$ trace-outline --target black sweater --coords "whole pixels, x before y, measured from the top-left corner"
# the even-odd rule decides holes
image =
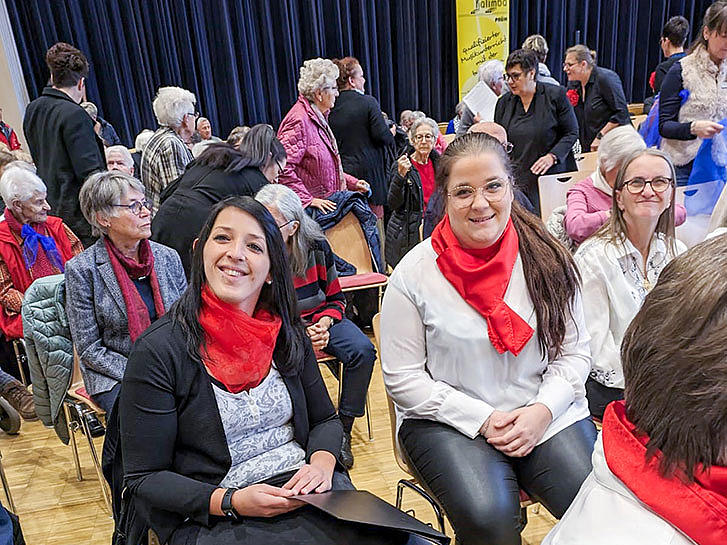
[[[691,133],[691,122],[683,123],[679,122],[679,112],[681,108],[681,98],[678,94],[684,89],[683,83],[681,62],[677,61],[672,66],[664,79],[661,88],[661,93],[659,99],[659,132],[662,137],[677,140],[692,140],[697,137]]]
[[[128,361],[117,408],[120,427],[125,487],[129,490],[135,521],[128,543],[137,543],[145,524],[149,526],[158,534],[161,543],[166,543],[172,532],[187,518],[198,524],[211,526],[217,519],[209,514],[209,498],[230,468],[231,460],[210,377],[202,363],[193,360],[186,354],[184,333],[167,314],[158,320],[136,340]],[[299,372],[282,377],[292,399],[294,438],[306,451],[306,460],[316,451],[328,451],[339,459],[343,431],[318,368],[310,343],[306,343],[305,360]]]

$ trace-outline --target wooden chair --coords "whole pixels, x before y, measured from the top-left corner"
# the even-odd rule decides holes
[[[8,503],[11,512],[17,513],[16,507],[13,500],[10,489],[9,484],[6,477],[2,463],[2,455],[0,452],[0,478]]]
[[[449,122],[441,122],[439,123],[438,124],[439,130],[442,135],[445,135],[449,124]]]
[[[646,114],[640,114],[642,115],[638,115],[632,116],[631,121],[634,128],[638,130],[640,125],[646,120],[647,116]]]
[[[549,218],[554,209],[558,207],[566,204],[566,196],[567,192],[575,183],[588,177],[593,171],[578,170],[580,171],[542,176],[538,178],[541,212],[541,218],[544,222]]]
[[[588,152],[580,154],[575,157],[576,162],[578,171],[586,171],[589,175],[596,170],[598,165],[597,160],[597,151],[592,152]]]
[[[401,510],[403,501],[403,493],[406,488],[414,491],[424,498],[431,506],[435,514],[440,532],[445,533],[444,511],[435,496],[422,487],[409,467],[402,453],[397,437],[397,423],[394,405],[387,391],[385,390],[391,430],[392,447],[397,464],[403,472],[409,475],[409,479],[402,479],[398,480],[395,506]],[[521,518],[524,526],[527,520],[527,507],[534,504],[537,509],[539,505],[534,503],[527,494],[521,490],[520,495]],[[380,359],[381,355],[380,346],[380,313],[376,313],[372,321],[376,348]]]
[[[100,461],[86,418],[86,414],[95,413],[99,420],[105,419],[106,414],[99,406],[95,404],[85,389],[80,369],[80,361],[74,347],[73,374],[71,384],[63,404],[76,471],[78,481],[83,480],[76,435],[79,430],[87,438],[93,464],[96,471],[105,505],[111,513],[111,505],[110,492],[107,486],[103,475]]]
[[[365,289],[378,288],[378,304],[380,309],[383,287],[388,283],[388,277],[374,270],[374,260],[359,221],[353,213],[349,212],[340,222],[325,232],[327,238],[334,253],[354,266],[357,271],[355,275],[339,277],[339,281],[343,292],[347,292]]]
[[[642,115],[644,112],[644,104],[642,103],[635,103],[633,104],[629,104],[628,107],[628,111],[630,115],[634,116],[638,115]]]
[[[331,355],[321,351],[315,350],[315,354],[317,362],[320,365],[324,364],[330,369],[331,364],[337,366],[337,374],[336,379],[338,380],[337,401],[337,407],[340,407],[344,369],[343,362]],[[373,441],[369,395],[368,390],[367,389],[365,403],[365,413],[367,425],[369,441]]]

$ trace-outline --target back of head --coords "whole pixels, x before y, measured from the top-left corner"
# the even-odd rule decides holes
[[[727,234],[697,245],[668,264],[625,333],[621,347],[621,357],[624,369],[626,409],[629,420],[642,432],[649,436],[647,447],[649,456],[661,451],[660,470],[667,477],[677,469],[683,470],[689,480],[700,463],[705,470],[714,465],[727,466],[727,350],[724,339],[727,323]]]
[[[602,171],[606,172],[620,167],[624,160],[638,151],[646,149],[646,145],[640,134],[630,125],[623,125],[613,129],[603,136],[598,151],[598,161]]]
[[[244,126],[237,126],[233,128],[226,139],[227,143],[235,147],[238,147],[244,137],[250,129],[250,127]]]
[[[308,264],[308,255],[313,244],[319,240],[324,240],[325,236],[318,223],[306,213],[297,194],[288,187],[281,184],[267,184],[260,189],[254,198],[267,207],[274,207],[287,222],[298,221],[298,228],[292,236],[289,243],[290,263],[294,276],[305,276]]]
[[[503,146],[507,141],[507,134],[505,128],[497,123],[485,121],[480,122],[472,125],[468,130],[468,132],[475,133],[484,133],[496,138]]]
[[[539,34],[534,34],[526,38],[522,45],[522,49],[532,50],[538,58],[538,62],[545,63],[549,50],[548,45],[544,37]]]
[[[360,64],[356,58],[350,56],[339,59],[333,59],[334,64],[338,67],[339,75],[336,81],[339,92],[346,89],[349,84],[349,78],[354,76],[356,69]]]
[[[585,61],[587,65],[591,67],[595,67],[596,65],[595,51],[590,49],[586,46],[582,44],[578,44],[571,47],[566,50],[566,55],[570,54],[574,55],[576,62],[581,62]]]
[[[196,98],[194,94],[177,86],[160,87],[152,105],[154,113],[159,125],[174,128],[180,125],[185,115],[190,113],[196,103]]]
[[[154,134],[154,131],[148,129],[144,129],[135,137],[135,152],[142,152],[146,146],[148,142]]]
[[[78,49],[67,43],[59,42],[49,48],[46,54],[46,63],[50,71],[51,81],[52,85],[59,88],[64,88],[76,86],[82,77],[87,77],[89,70],[89,64],[84,54]]]
[[[674,16],[669,19],[662,30],[662,37],[668,39],[674,47],[683,47],[686,42],[689,33],[690,27],[688,20],[682,16]]]
[[[85,101],[87,102],[82,102],[80,105],[88,114],[95,122],[96,119],[98,114],[98,110],[95,104],[91,102]]]
[[[248,158],[250,166],[254,166],[260,168],[264,167],[272,162],[282,163],[286,158],[287,154],[282,144],[278,139],[274,130],[269,124],[258,124],[249,129],[244,136],[238,146],[242,155]]]

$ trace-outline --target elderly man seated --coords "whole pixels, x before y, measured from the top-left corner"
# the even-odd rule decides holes
[[[105,153],[108,170],[117,170],[130,175],[134,175],[134,162],[130,152],[124,145],[118,145],[116,146],[111,146],[105,149]]]
[[[72,231],[59,218],[47,215],[50,208],[46,199],[47,190],[42,180],[29,169],[11,165],[5,169],[0,180],[0,195],[6,206],[0,225],[0,328],[9,340],[23,337],[21,308],[25,291],[35,279],[64,272],[65,262],[83,251],[82,244]],[[5,373],[0,373],[0,396],[5,397],[25,420],[36,418],[31,394],[19,383]]]

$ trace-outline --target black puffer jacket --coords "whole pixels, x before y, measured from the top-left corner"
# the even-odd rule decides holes
[[[386,228],[385,251],[387,264],[393,267],[399,262],[404,255],[420,241],[420,227],[422,220],[424,205],[421,178],[416,168],[412,167],[405,177],[400,176],[398,169],[398,163],[394,162],[391,168],[389,178],[388,204],[392,213]],[[429,157],[436,171],[439,154],[433,150]],[[408,148],[407,155],[411,154],[414,149]]]

